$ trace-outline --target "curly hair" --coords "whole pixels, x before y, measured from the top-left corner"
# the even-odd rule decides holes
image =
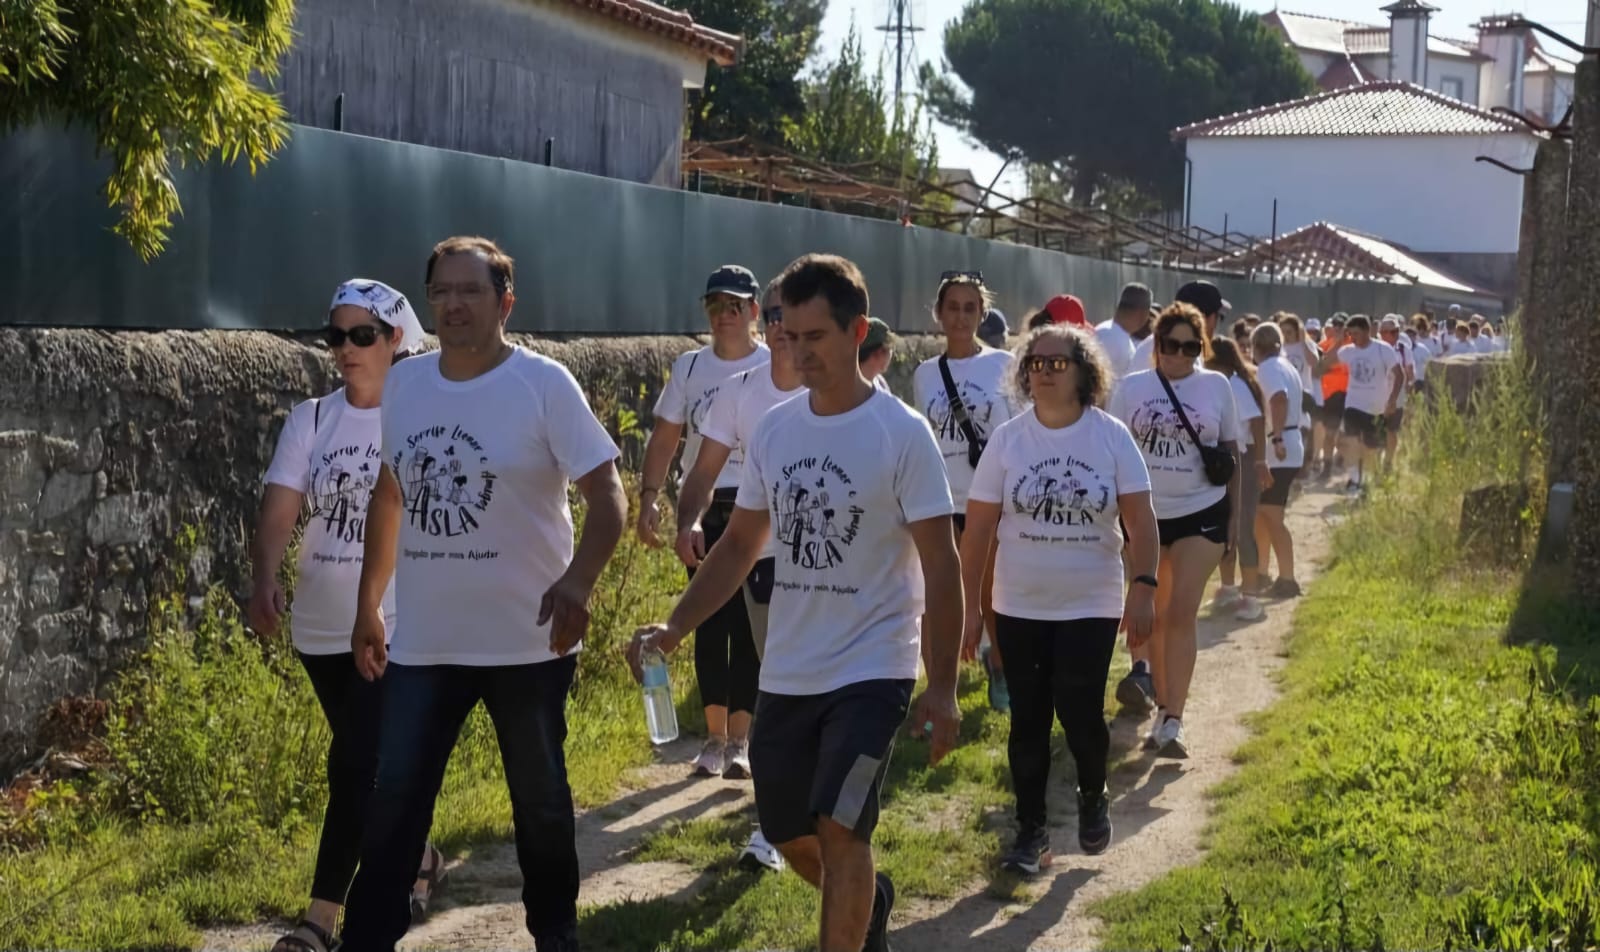
[[[1014,352],[1013,372],[1007,383],[1014,396],[1022,398],[1017,403],[1032,401],[1031,386],[1025,364],[1039,342],[1049,339],[1065,340],[1071,345],[1066,355],[1077,369],[1077,386],[1079,403],[1086,407],[1104,405],[1114,378],[1108,359],[1095,334],[1090,330],[1066,324],[1051,324],[1030,332]]]
[[[1152,366],[1159,366],[1160,349],[1159,342],[1164,338],[1177,326],[1181,324],[1189,326],[1202,346],[1201,361],[1208,361],[1212,358],[1211,344],[1204,331],[1204,318],[1200,311],[1192,305],[1178,302],[1170,305],[1162,312],[1155,324],[1154,335],[1156,342],[1152,348]]]

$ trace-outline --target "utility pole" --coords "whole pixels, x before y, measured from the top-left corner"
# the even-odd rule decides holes
[[[875,29],[893,35],[895,47],[896,61],[894,86],[895,102],[895,118],[898,123],[903,100],[904,79],[908,63],[914,58],[915,46],[914,34],[923,30],[913,24],[909,0],[889,0],[889,8],[886,24]]]

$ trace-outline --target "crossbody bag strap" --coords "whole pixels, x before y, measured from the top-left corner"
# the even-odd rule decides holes
[[[978,438],[974,427],[970,420],[964,402],[960,397],[952,374],[948,365],[948,354],[941,354],[937,360],[951,410],[969,444],[977,445]]]
[[[320,398],[313,398],[314,414],[313,433],[316,433],[320,424]]]
[[[1167,394],[1174,410],[1179,417],[1182,424],[1198,449],[1202,450],[1206,448],[1202,443],[1195,429],[1188,419],[1181,403],[1169,381],[1161,371],[1157,370],[1157,375]]]

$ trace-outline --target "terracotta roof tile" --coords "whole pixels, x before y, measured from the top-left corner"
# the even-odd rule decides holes
[[[1262,271],[1276,266],[1277,273],[1332,280],[1348,279],[1419,285],[1461,292],[1481,293],[1478,289],[1418,259],[1404,246],[1351,229],[1325,222],[1317,222],[1278,237],[1276,241],[1261,241],[1247,249],[1211,263],[1218,269],[1234,271]]]
[[[722,32],[697,24],[689,14],[646,0],[566,0],[575,6],[585,8],[680,43],[705,54],[720,65],[727,66],[734,63],[743,45],[743,37]]]
[[[1309,97],[1206,120],[1177,129],[1172,134],[1174,139],[1233,136],[1243,137],[1312,136],[1462,135],[1528,132],[1524,127],[1508,118],[1410,83],[1382,81],[1349,86]]]

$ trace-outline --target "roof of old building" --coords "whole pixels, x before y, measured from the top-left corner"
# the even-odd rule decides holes
[[[1379,81],[1340,88],[1312,96],[1202,121],[1174,130],[1174,139],[1213,137],[1362,136],[1410,136],[1515,133],[1528,134],[1527,128],[1511,119],[1407,82]]]
[[[575,6],[587,9],[689,47],[701,53],[721,65],[726,66],[734,63],[744,43],[742,36],[722,32],[696,23],[690,14],[646,0],[565,0]]]
[[[1232,271],[1246,270],[1265,271],[1275,264],[1278,274],[1329,279],[1354,279],[1419,285],[1467,293],[1486,293],[1466,282],[1420,260],[1406,247],[1376,236],[1326,222],[1316,222],[1271,240],[1261,241],[1242,251],[1213,262],[1214,267]]]

